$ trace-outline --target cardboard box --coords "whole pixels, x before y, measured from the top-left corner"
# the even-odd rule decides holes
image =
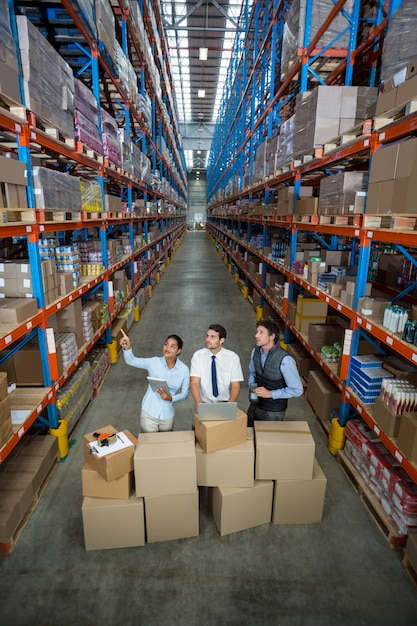
[[[337,386],[330,380],[328,376],[321,371],[311,371],[308,376],[306,398],[319,418],[325,421],[330,419],[330,413],[333,408],[339,408],[342,400],[341,392]]]
[[[136,492],[136,496],[155,496],[194,493],[197,485],[195,442],[194,433],[190,431],[173,431],[171,432],[145,433],[140,434],[134,457],[134,465]]]
[[[316,370],[321,369],[321,367],[302,345],[297,343],[292,344],[288,344],[287,349],[288,353],[295,359],[298,371],[301,377],[307,379],[310,370]]]
[[[409,461],[417,462],[417,412],[408,413],[407,412],[402,414],[398,435],[397,446]]]
[[[19,298],[13,299],[9,298],[0,299],[0,323],[9,324],[19,324],[23,322],[27,319],[36,315],[39,311],[36,299],[28,298]]]
[[[407,541],[405,549],[405,553],[407,557],[411,563],[414,569],[417,571],[417,533],[410,533],[407,538]]]
[[[196,442],[197,484],[200,486],[205,486],[252,487],[254,483],[254,464],[255,460],[254,437],[252,428],[247,428],[247,442],[232,447],[209,454],[205,453],[198,442]]]
[[[327,346],[332,345],[336,342],[343,342],[344,330],[339,324],[310,324],[308,332],[308,343],[316,353],[320,352],[322,346],[327,345]]]
[[[117,479],[109,482],[102,477],[98,472],[86,463],[82,469],[81,473],[82,485],[82,495],[85,497],[108,498],[113,499],[122,499],[126,500],[130,498],[133,486],[133,472],[129,472]]]
[[[193,493],[171,495],[149,496],[145,497],[146,538],[148,543],[158,542],[198,536],[199,532],[199,494],[197,488]]]
[[[309,296],[304,296],[300,293],[297,298],[297,306],[296,313],[302,316],[327,317],[328,309],[328,304],[318,298],[313,297]]]
[[[317,460],[315,458],[313,469],[313,475],[311,480],[275,480],[274,497],[272,519],[272,524],[303,524],[320,523],[322,519],[327,480]]]
[[[417,386],[417,367],[405,359],[396,355],[391,356],[383,357],[383,367],[390,372],[394,374],[395,378],[400,379],[405,379],[411,382],[415,386]]]
[[[85,547],[86,551],[119,548],[145,546],[144,502],[142,498],[137,498],[133,492],[128,500],[111,499],[84,497],[82,505],[82,512]]]
[[[323,324],[326,320],[326,316],[304,316],[296,312],[295,328],[302,333],[309,333],[309,328],[311,324]]]
[[[383,403],[379,397],[377,397],[373,408],[372,416],[376,423],[380,426],[382,430],[388,437],[395,438],[398,436],[400,425],[402,418],[402,414],[398,415],[393,414],[391,410]]]
[[[9,542],[21,519],[18,494],[0,486],[0,542]]]
[[[311,480],[313,473],[313,468],[315,452],[315,443],[308,425],[307,421],[282,421],[276,422],[254,421],[256,458],[255,465],[255,480],[274,479],[306,479]]]
[[[43,386],[44,382],[42,364],[38,341],[36,340],[27,343],[12,355],[15,374],[15,381],[18,386]]]
[[[84,456],[88,465],[94,469],[107,481],[115,480],[134,470],[134,460],[135,447],[138,441],[129,431],[125,430],[122,431],[132,443],[132,445],[122,450],[110,453],[102,458],[97,458],[96,455],[90,453],[90,443],[96,440],[94,433],[109,433],[111,434],[120,432],[111,425],[107,425],[83,436],[84,446]]]
[[[211,453],[231,447],[246,442],[247,434],[247,414],[237,408],[236,419],[232,420],[210,421],[200,421],[197,414],[194,418],[195,436],[203,451],[207,453]]]
[[[10,402],[8,396],[5,396],[0,402],[0,449],[12,438],[13,434],[12,421],[11,417]]]
[[[396,177],[397,164],[399,152],[399,143],[395,143],[384,146],[372,154],[369,176],[369,183],[375,183],[395,179]]]
[[[254,527],[270,523],[272,509],[273,485],[273,481],[262,481],[256,480],[252,488],[246,488],[220,487],[209,488],[209,504],[217,529],[221,536],[242,531]]]
[[[319,202],[318,198],[303,197],[296,200],[296,209],[295,213],[298,214],[308,215],[313,214],[318,214],[318,208]]]
[[[81,298],[78,298],[56,313],[57,331],[60,332],[71,332],[75,334],[77,345],[79,349],[84,345],[84,339],[82,325],[82,303]]]

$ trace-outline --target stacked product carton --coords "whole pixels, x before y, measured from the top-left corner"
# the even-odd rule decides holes
[[[118,432],[111,424],[84,436],[84,448],[85,464],[82,470],[82,484],[83,496],[82,511],[85,546],[86,550],[97,550],[115,548],[143,546],[145,542],[144,506],[143,498],[137,498],[133,488],[133,460],[137,439],[128,431]],[[97,435],[106,434],[116,436],[116,442],[101,446],[97,442]],[[117,447],[117,451],[112,451],[112,446]]]
[[[368,178],[367,172],[355,171],[339,172],[332,176],[328,176],[321,179],[320,184],[319,211],[321,215],[339,215],[363,213],[364,211]]]
[[[49,435],[26,435],[5,459],[0,467],[0,543],[5,544],[4,549],[7,554],[12,550],[14,541],[20,530],[22,522],[30,509],[39,498],[39,492],[48,475],[58,458],[58,450],[57,437]]]
[[[136,496],[143,499],[145,504],[146,537],[148,543],[198,536],[199,532],[199,501],[197,483],[196,463],[194,433],[190,431],[172,431],[174,432],[141,433],[134,457]]]
[[[16,54],[16,46],[11,27],[9,8],[9,3],[5,0],[1,0],[0,5],[1,9],[0,14],[0,93],[20,104],[21,100],[19,85],[19,72]]]

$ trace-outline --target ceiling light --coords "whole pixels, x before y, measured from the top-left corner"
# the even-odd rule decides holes
[[[196,174],[199,175],[200,173],[200,171],[196,171]]]
[[[198,97],[201,98],[205,98],[205,89],[199,89],[198,92]]]
[[[197,154],[201,154],[201,150],[197,150]]]
[[[199,60],[204,61],[206,61],[208,58],[208,48],[202,47],[200,47],[199,50]]]

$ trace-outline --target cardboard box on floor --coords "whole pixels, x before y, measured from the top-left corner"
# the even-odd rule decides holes
[[[200,421],[197,414],[194,417],[195,437],[205,453],[210,453],[225,449],[245,442],[247,435],[247,414],[237,408],[236,418],[232,420],[206,421]]]
[[[117,548],[136,547],[145,546],[144,502],[142,498],[137,498],[133,492],[128,500],[85,497],[82,504],[82,512],[85,548],[87,551]]]
[[[275,479],[312,480],[315,454],[315,444],[307,421],[282,421],[276,422],[254,421],[256,458],[255,463],[255,480]]]
[[[145,507],[146,533],[146,539],[148,543],[158,542],[198,536],[199,532],[199,494],[197,488],[193,493],[169,495],[151,496],[144,497]]]
[[[226,487],[252,487],[254,483],[254,468],[255,456],[253,428],[248,428],[246,442],[226,449],[211,453],[205,453],[198,442],[196,442],[197,484],[201,486],[215,487],[220,485]]]
[[[275,481],[273,510],[272,515],[272,524],[304,524],[317,523],[321,522],[322,517],[327,480],[317,460],[315,458],[313,469],[313,475],[311,480],[279,480]]]
[[[82,495],[85,497],[108,498],[113,499],[122,499],[126,500],[130,497],[133,487],[133,472],[129,472],[117,479],[110,482],[106,480],[94,469],[86,463],[82,469],[81,475],[82,483]]]
[[[90,443],[96,440],[94,433],[108,433],[113,434],[119,431],[110,424],[85,435],[83,439],[84,443],[84,456],[88,465],[94,469],[107,481],[115,480],[134,470],[134,460],[135,447],[138,440],[127,430],[122,431],[132,443],[132,445],[124,449],[109,454],[101,458],[96,457],[95,455],[90,453]]]
[[[144,433],[140,434],[134,457],[134,465],[136,492],[137,497],[146,496],[155,496],[194,493],[197,486],[197,477],[194,431],[174,431],[172,432]]]
[[[209,506],[219,533],[222,536],[270,523],[272,510],[273,486],[273,481],[256,480],[253,487],[245,488],[224,487],[220,486],[209,489]]]

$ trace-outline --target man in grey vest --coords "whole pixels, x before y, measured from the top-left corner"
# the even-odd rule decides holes
[[[280,421],[284,419],[288,398],[301,396],[303,392],[303,386],[294,360],[279,344],[279,327],[274,321],[266,320],[257,321],[257,328],[255,336],[256,346],[252,351],[249,366],[249,378],[248,383],[251,390],[251,402],[248,412],[248,426],[253,426],[253,420],[268,421]]]

